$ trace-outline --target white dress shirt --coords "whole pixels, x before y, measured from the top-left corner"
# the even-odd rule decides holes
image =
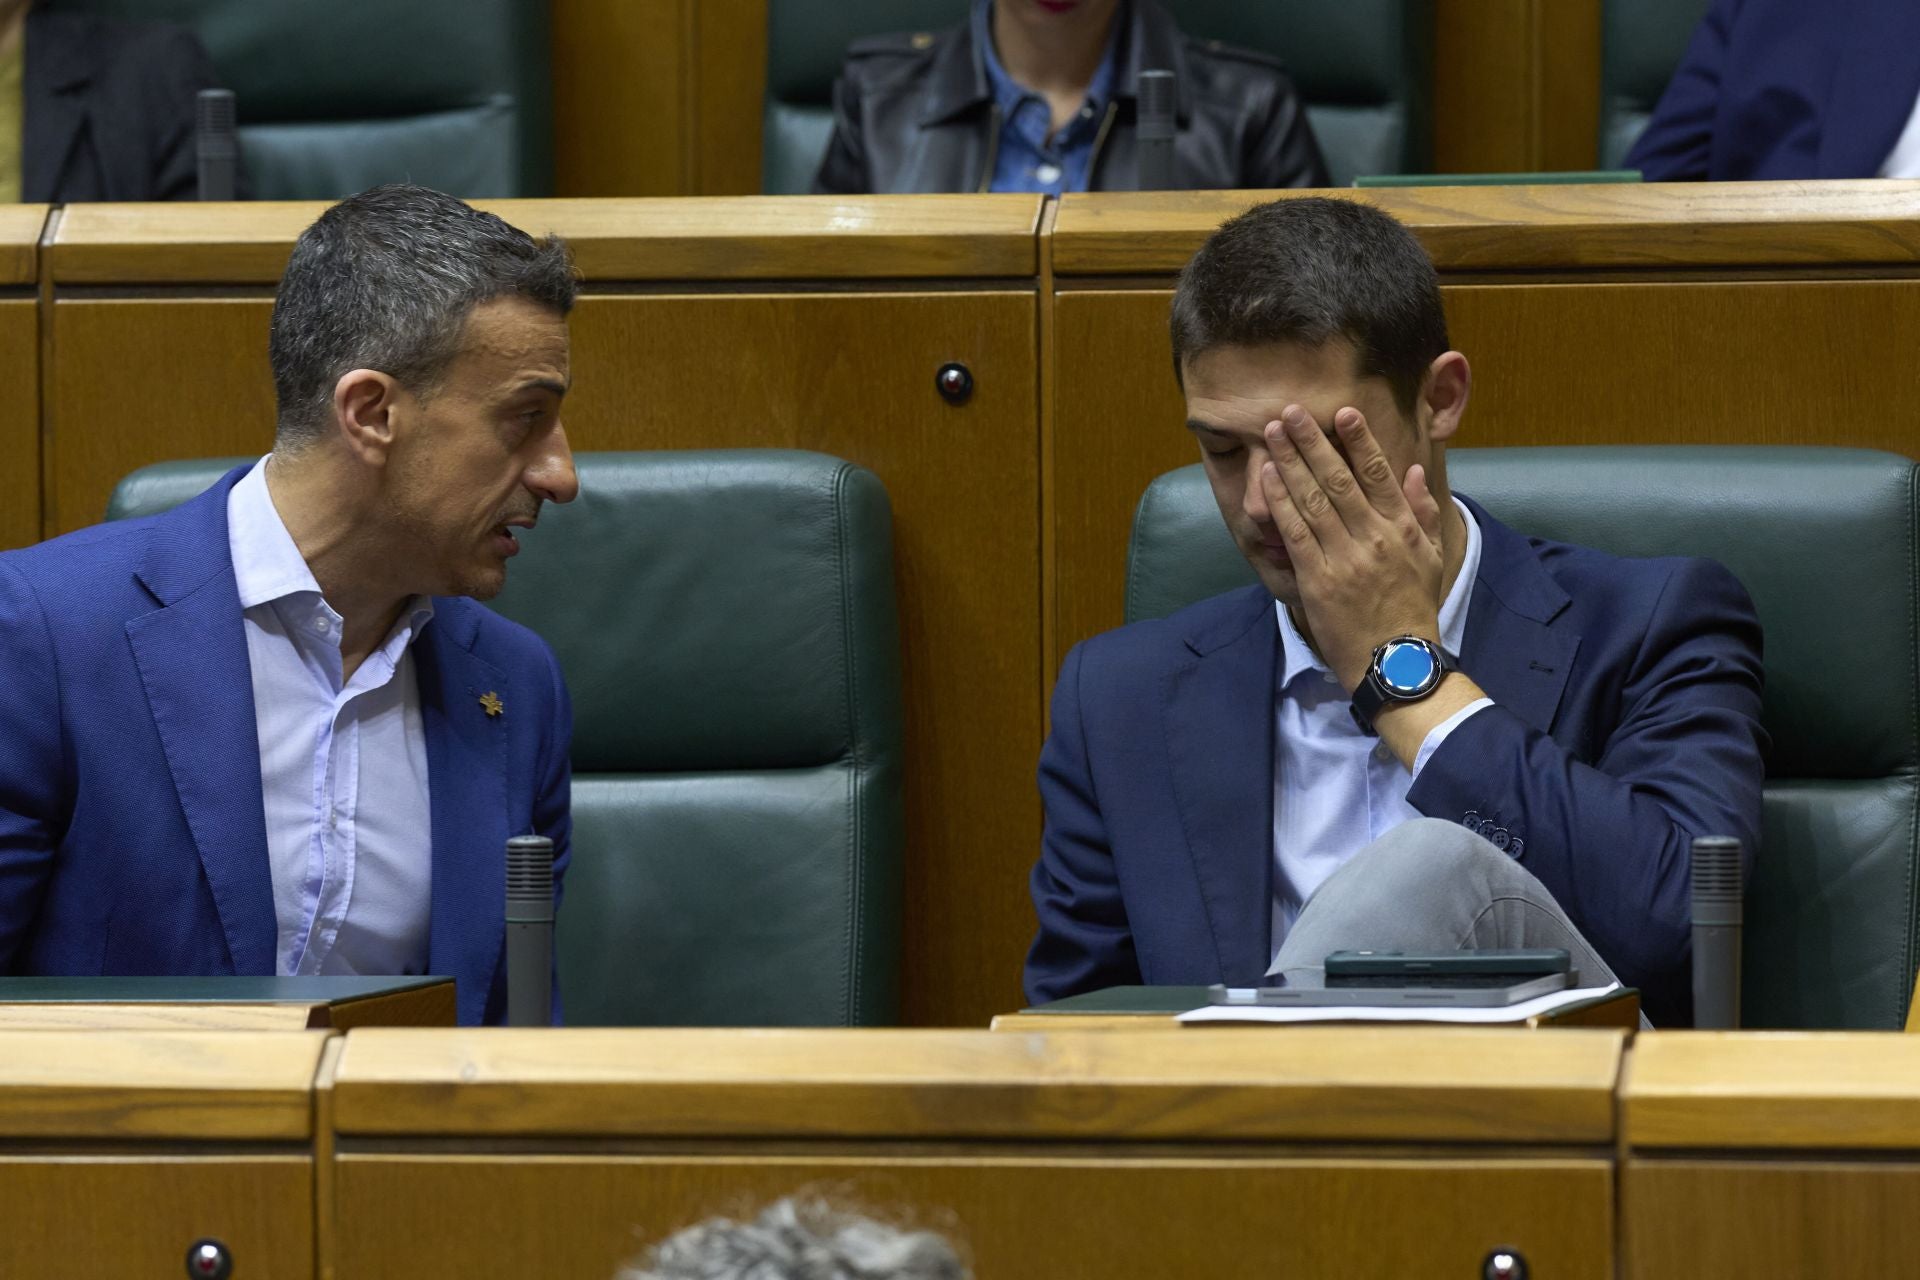
[[[1405,799],[1416,775],[1449,734],[1470,716],[1493,703],[1478,698],[1428,733],[1409,773],[1379,739],[1363,732],[1350,715],[1351,699],[1294,624],[1284,604],[1275,601],[1282,648],[1277,676],[1273,827],[1274,888],[1271,945],[1275,959],[1289,929],[1314,891],[1356,852],[1402,822],[1422,816]],[[1472,513],[1455,499],[1467,532],[1462,566],[1439,611],[1440,646],[1458,656],[1464,643],[1468,607],[1481,559],[1482,536]]]
[[[328,604],[272,502],[262,459],[229,493],[229,545],[244,615],[259,743],[267,839],[278,932],[278,974],[423,974],[427,966],[431,879],[431,822],[426,749],[410,644],[434,615],[430,598],[414,597],[382,645],[342,683],[341,618]]]
[[[1885,178],[1920,178],[1920,95],[1917,95],[1914,108],[1903,131],[1877,176]]]

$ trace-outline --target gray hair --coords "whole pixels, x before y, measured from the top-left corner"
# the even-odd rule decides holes
[[[297,240],[276,296],[269,343],[277,400],[276,446],[296,450],[322,436],[337,379],[354,368],[371,368],[391,375],[416,394],[428,397],[460,349],[467,319],[474,306],[504,296],[522,296],[565,316],[571,309],[577,286],[568,247],[556,236],[540,240],[451,196],[420,186],[393,184],[370,189],[331,206]]]
[[[618,1276],[616,1280],[967,1280],[969,1273],[946,1240],[929,1231],[905,1231],[859,1215],[834,1209],[822,1200],[784,1198],[768,1206],[752,1223],[720,1217],[689,1227],[657,1245]]]

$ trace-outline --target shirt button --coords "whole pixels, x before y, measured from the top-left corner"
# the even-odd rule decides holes
[[[1322,676],[1323,681],[1330,685],[1337,684],[1338,680],[1336,675],[1330,672],[1324,672]]]
[[[1082,107],[1079,113],[1080,118],[1085,119],[1091,119],[1094,113],[1092,106],[1088,105]]]
[[[1044,184],[1051,184],[1059,180],[1061,173],[1060,167],[1049,163],[1043,163],[1035,168],[1034,173],[1035,179]]]
[[[324,617],[320,617],[316,619],[316,628],[320,633],[325,634],[329,632],[331,628],[330,621]]]
[[[1373,754],[1376,758],[1382,762],[1389,760],[1392,754],[1390,749],[1386,744],[1382,743],[1375,747]]]

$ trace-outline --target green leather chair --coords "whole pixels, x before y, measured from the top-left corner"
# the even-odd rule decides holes
[[[1336,185],[1346,185],[1359,174],[1425,170],[1431,163],[1430,111],[1433,15],[1429,0],[1162,0],[1190,34],[1274,53],[1285,60],[1307,103],[1309,117]],[[766,103],[763,132],[763,181],[770,194],[808,191],[831,131],[831,88],[849,44],[862,36],[889,31],[934,30],[965,20],[968,0],[770,0]]]
[[[1752,1027],[1894,1029],[1902,1026],[1920,958],[1920,876],[1920,623],[1916,623],[1917,468],[1908,458],[1871,451],[1815,448],[1618,447],[1456,450],[1447,455],[1451,481],[1506,523],[1529,533],[1635,556],[1683,553],[1710,556],[1731,568],[1750,590],[1765,629],[1766,697],[1763,718],[1772,738],[1760,849],[1747,897],[1744,960],[1744,1023]],[[1128,620],[1164,616],[1193,601],[1255,581],[1222,525],[1199,465],[1164,474],[1149,487],[1135,516],[1125,603]]]
[[[1602,99],[1600,117],[1599,168],[1619,169],[1647,123],[1682,58],[1692,34],[1711,0],[1605,0],[1602,22]]]
[[[538,0],[225,0],[40,0],[60,8],[181,23],[193,29],[209,51],[223,84],[235,91],[242,151],[255,199],[336,199],[382,182],[413,181],[466,198],[550,195],[552,188],[552,124],[548,5]]]
[[[514,562],[495,608],[541,632],[559,655],[574,702],[573,858],[556,927],[565,1020],[574,1025],[851,1025],[897,1021],[902,849],[902,710],[888,496],[871,472],[824,455],[791,450],[578,454],[581,498],[548,510]],[[131,474],[116,489],[108,518],[155,513],[200,492],[240,459],[167,463]]]

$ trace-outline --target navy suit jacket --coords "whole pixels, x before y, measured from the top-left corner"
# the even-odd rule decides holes
[[[1862,178],[1874,176],[1893,148],[1920,95],[1920,6],[1915,0],[1714,0],[1646,129],[1626,159],[1650,181]]]
[[[227,540],[227,496],[243,467],[202,495],[164,515],[104,525],[0,556],[0,972],[53,975],[272,975],[275,971],[277,927],[266,839],[259,749],[244,622]],[[429,767],[432,892],[428,972],[455,977],[462,1023],[504,1020],[504,842],[514,834],[552,836],[561,873],[568,852],[571,712],[558,664],[539,637],[468,599],[435,598],[435,617],[413,644]],[[491,690],[505,712],[489,718],[478,699]]]
[[[1429,759],[1407,797],[1419,813],[1468,825],[1508,850],[1546,886],[1623,982],[1640,987],[1653,1020],[1682,1021],[1689,1003],[1690,838],[1727,833],[1756,848],[1762,784],[1761,632],[1746,592],[1725,568],[1704,559],[1630,560],[1516,534],[1468,501],[1483,534],[1482,561],[1470,600],[1461,667],[1495,702],[1461,724]],[[1095,637],[1074,648],[1062,664],[1039,775],[1047,823],[1031,886],[1040,926],[1026,968],[1026,994],[1037,1002],[1124,983],[1255,985],[1272,959],[1275,679],[1281,647],[1273,597],[1254,585]]]

